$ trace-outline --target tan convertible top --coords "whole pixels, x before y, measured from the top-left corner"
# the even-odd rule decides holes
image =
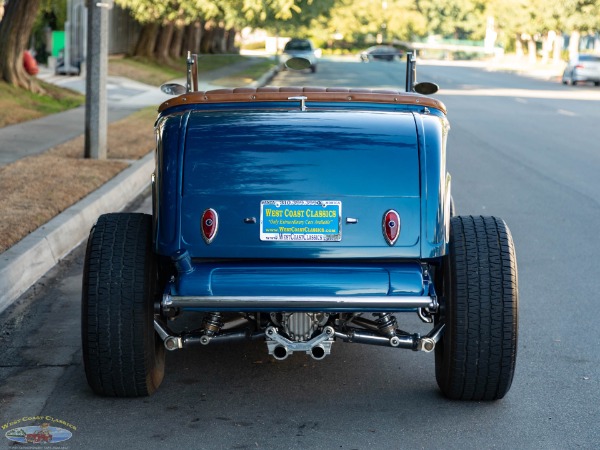
[[[159,108],[159,112],[174,106],[190,104],[230,103],[243,102],[268,102],[287,101],[289,97],[302,96],[307,97],[307,101],[328,102],[360,102],[413,105],[435,108],[446,114],[446,107],[442,102],[436,99],[419,94],[387,89],[341,88],[307,87],[263,87],[255,88],[216,89],[203,92],[192,92],[178,96],[162,103]]]

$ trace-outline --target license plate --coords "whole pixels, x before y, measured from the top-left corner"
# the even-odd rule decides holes
[[[265,241],[341,241],[342,236],[341,229],[341,219],[342,205],[341,201],[284,200],[261,200],[260,240]]]

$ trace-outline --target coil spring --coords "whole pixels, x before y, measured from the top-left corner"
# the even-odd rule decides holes
[[[397,327],[398,327],[397,322],[395,317],[388,313],[379,313],[379,319],[376,320],[376,323],[381,333],[389,337],[395,336]]]
[[[212,337],[216,335],[220,330],[223,325],[221,321],[221,314],[217,312],[213,312],[215,313],[210,313],[205,316],[202,323],[205,334],[205,336]]]

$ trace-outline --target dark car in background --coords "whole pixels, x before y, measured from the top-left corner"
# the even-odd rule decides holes
[[[310,69],[312,73],[316,72],[318,58],[320,51],[314,47],[313,43],[308,39],[293,38],[287,42],[282,53],[281,62],[284,68],[287,60],[291,58],[304,58],[310,62]]]
[[[369,48],[361,52],[359,56],[363,62],[368,62],[374,60],[392,61],[397,58],[401,58],[405,53],[401,50],[395,47],[387,45],[376,45]]]
[[[563,72],[562,83],[565,84],[575,85],[579,82],[593,82],[596,86],[600,86],[600,55],[586,54],[581,54],[571,60]]]

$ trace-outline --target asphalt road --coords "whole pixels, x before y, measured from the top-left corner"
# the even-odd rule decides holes
[[[262,342],[168,353],[165,382],[154,396],[144,399],[106,399],[93,396],[86,384],[81,359],[79,328],[82,249],[77,250],[0,318],[0,423],[4,430],[33,423],[24,419],[40,416],[74,425],[73,437],[62,446],[70,449],[147,448],[224,449],[349,449],[478,448],[529,449],[598,448],[600,444],[600,337],[597,293],[600,213],[599,88],[588,86],[567,87],[556,83],[461,66],[422,65],[417,78],[441,84],[438,97],[447,104],[451,125],[448,159],[457,214],[496,215],[505,219],[512,230],[518,256],[520,289],[520,330],[517,369],[512,389],[503,400],[492,403],[451,402],[440,396],[435,382],[433,355],[385,348],[335,343],[331,356],[319,362],[297,354],[280,363],[269,358]],[[397,87],[405,85],[403,63],[357,63],[322,60],[316,74],[284,72],[272,84]],[[401,323],[408,328],[419,326],[417,318],[400,316]],[[0,435],[0,449],[11,443]],[[134,208],[148,210],[148,200]]]

